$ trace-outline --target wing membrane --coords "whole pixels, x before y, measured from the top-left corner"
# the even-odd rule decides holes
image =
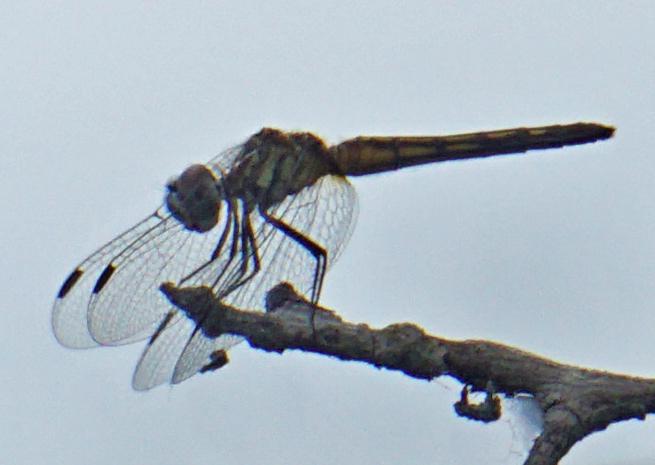
[[[55,336],[62,345],[73,348],[85,348],[95,346],[99,344],[90,333],[87,321],[87,312],[94,288],[102,273],[116,256],[129,249],[142,238],[158,228],[164,228],[172,224],[171,219],[164,216],[161,208],[130,229],[99,249],[82,262],[78,266],[65,282],[58,295],[53,308],[52,323]]]
[[[53,307],[52,324],[55,336],[62,345],[73,348],[85,348],[101,345],[125,344],[149,337],[170,309],[170,304],[157,290],[163,281],[177,281],[207,261],[216,243],[216,238],[223,225],[219,225],[208,234],[202,235],[187,231],[166,211],[165,207],[160,207],[157,211],[95,252],[78,265],[61,287]],[[242,146],[238,145],[219,154],[208,165],[219,179],[241,153]]]

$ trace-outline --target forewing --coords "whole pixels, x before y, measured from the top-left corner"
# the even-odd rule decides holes
[[[105,345],[126,343],[152,335],[172,306],[158,289],[162,282],[178,283],[183,277],[208,263],[223,231],[225,219],[210,231],[203,233],[189,231],[176,221],[156,234],[151,234],[137,247],[131,248],[115,258],[112,262],[115,270],[108,281],[98,293],[94,293],[89,306],[88,319],[90,331],[94,339]],[[224,257],[218,257],[213,266],[220,267]]]
[[[171,307],[158,293],[160,283],[156,280],[174,280],[189,272],[188,268],[196,267],[208,259],[210,251],[202,258],[199,251],[211,248],[209,244],[213,237],[203,241],[199,236],[190,240],[195,249],[176,259],[171,258],[181,247],[188,243],[192,233],[186,232],[163,207],[89,256],[71,273],[62,286],[55,301],[52,316],[52,325],[55,336],[62,345],[73,348],[85,348],[105,344],[125,343],[145,338]],[[243,146],[239,145],[222,152],[209,162],[208,166],[219,179],[241,154]]]
[[[55,301],[52,316],[52,324],[54,333],[58,341],[63,345],[73,348],[84,348],[99,345],[89,331],[87,314],[94,287],[102,273],[113,259],[123,251],[132,247],[145,237],[169,227],[170,219],[164,217],[161,209],[99,249],[78,265],[63,284]]]
[[[240,160],[249,155],[243,152],[243,144],[240,144],[223,151],[206,163],[206,165],[214,174],[217,179],[219,179],[230,171],[234,166],[238,164]]]

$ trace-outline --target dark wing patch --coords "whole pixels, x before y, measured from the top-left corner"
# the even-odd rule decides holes
[[[112,275],[116,269],[115,264],[110,263],[106,267],[101,274],[96,282],[92,292],[95,294],[99,293],[109,280]]]
[[[57,298],[61,299],[61,298],[65,297],[72,288],[83,274],[83,270],[77,267],[66,279],[64,282],[57,295]]]

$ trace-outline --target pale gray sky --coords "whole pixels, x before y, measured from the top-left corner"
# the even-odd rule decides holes
[[[333,464],[520,463],[507,421],[486,426],[456,418],[451,410],[459,389],[453,382],[421,382],[392,373],[304,354],[269,355],[238,346],[225,370],[143,394],[131,391],[130,377],[143,345],[72,352],[57,345],[50,331],[50,308],[62,280],[84,256],[152,211],[161,202],[164,182],[190,163],[204,161],[266,125],[315,131],[333,142],[360,134],[437,134],[595,119],[619,127],[614,141],[533,155],[417,168],[353,181],[360,195],[360,218],[350,245],[327,278],[323,301],[349,319],[378,325],[413,320],[435,334],[455,338],[490,338],[569,363],[655,377],[655,287],[653,199],[655,128],[655,5],[651,2],[434,2],[151,2],[18,2],[0,4],[0,196],[2,208],[0,290],[3,300],[0,418],[0,463],[15,464]],[[616,425],[576,446],[564,464],[653,463],[654,420]]]

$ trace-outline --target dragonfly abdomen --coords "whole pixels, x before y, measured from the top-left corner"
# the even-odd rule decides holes
[[[589,143],[608,138],[612,136],[614,128],[593,123],[574,123],[576,124],[511,129],[446,136],[372,137],[359,137],[348,140],[330,148],[335,162],[342,174],[356,176],[394,170],[406,167],[429,163],[485,157],[505,154],[522,153],[530,150],[556,148],[565,146]]]

